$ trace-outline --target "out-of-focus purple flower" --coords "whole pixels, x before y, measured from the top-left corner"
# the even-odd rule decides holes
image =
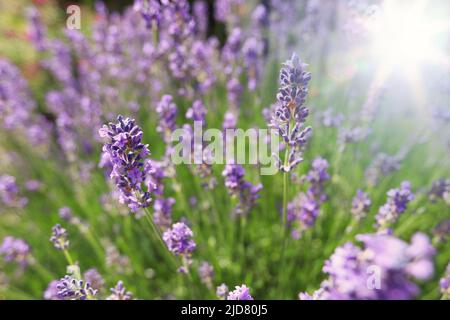
[[[121,274],[127,273],[130,269],[130,262],[128,257],[124,255],[121,254],[115,246],[109,243],[104,244],[106,248],[105,252],[106,250],[105,260],[106,266],[115,272]]]
[[[237,119],[233,113],[229,111],[225,113],[224,118],[222,125],[223,129],[232,129],[236,128],[237,123]]]
[[[59,209],[59,214],[60,218],[68,222],[70,222],[73,218],[73,216],[71,208],[67,207],[63,207]]]
[[[59,290],[57,287],[57,286],[59,282],[58,280],[52,280],[48,285],[44,293],[44,299],[47,300],[64,300],[63,298],[58,295]]]
[[[450,179],[440,179],[435,181],[434,181],[429,192],[429,199],[433,202],[437,201],[438,199],[442,199],[448,204],[450,204]]]
[[[302,192],[292,201],[288,203],[287,210],[287,224],[293,225],[294,229],[292,232],[292,236],[295,238],[300,238],[305,230],[313,226],[319,214],[320,206],[311,193],[304,193]]]
[[[387,176],[396,171],[399,170],[401,163],[399,157],[395,156],[390,156],[380,152],[369,166],[365,172],[365,175],[369,185],[373,186],[377,185],[382,178]]]
[[[205,107],[202,102],[203,101],[197,100],[195,100],[192,105],[192,107],[187,110],[186,114],[186,118],[188,119],[192,119],[193,121],[197,121],[201,122],[205,125],[205,119],[207,111]]]
[[[53,242],[55,248],[59,250],[64,250],[68,249],[69,245],[68,234],[66,230],[67,229],[62,228],[60,224],[56,224],[52,229],[52,235],[49,241]]]
[[[445,243],[450,237],[450,219],[445,219],[438,224],[433,231],[433,242],[438,243]]]
[[[165,230],[171,227],[172,221],[172,208],[175,203],[175,199],[170,197],[165,199],[161,198],[156,199],[154,203],[154,213],[153,218],[154,222],[161,230]]]
[[[357,239],[363,243],[363,249],[349,242],[337,248],[333,254],[323,267],[323,272],[329,275],[328,279],[322,282],[321,288],[312,295],[304,294],[300,295],[300,299],[335,299],[339,300],[356,299],[413,299],[419,292],[419,288],[411,279],[425,280],[430,278],[433,273],[433,258],[435,251],[426,235],[420,233],[416,233],[409,244],[393,236],[388,235],[372,234],[358,235]]]
[[[226,300],[227,295],[228,297],[229,290],[227,285],[223,283],[217,287],[216,290],[216,295],[219,299],[224,300]]]
[[[166,142],[168,142],[170,138],[170,133],[176,129],[176,123],[177,107],[173,101],[172,95],[164,95],[161,99],[156,108],[156,110],[159,115],[159,122],[157,127],[157,131],[162,134]]]
[[[355,126],[353,127],[340,127],[339,130],[338,136],[339,152],[343,152],[345,149],[347,145],[356,143],[361,141],[365,139],[369,135],[370,131],[368,128],[359,126]],[[375,161],[374,160],[374,164],[378,165],[377,161],[381,161],[382,159],[381,158]]]
[[[329,180],[330,178],[327,170],[329,166],[328,161],[320,157],[318,157],[313,160],[312,167],[306,176],[306,179],[310,184],[308,191],[314,198],[319,204],[326,200],[326,195],[324,192],[324,182]]]
[[[267,7],[262,4],[258,4],[256,8],[254,10],[251,17],[254,23],[259,27],[265,27],[268,25],[269,21],[269,17]]]
[[[235,290],[228,293],[227,300],[254,300],[252,296],[251,296],[249,292],[249,288],[245,285],[244,284],[240,286],[235,286]]]
[[[113,169],[111,173],[111,177],[114,181],[120,193],[119,201],[127,205],[134,212],[141,208],[149,207],[151,200],[149,190],[144,190],[143,185],[147,174],[151,168],[148,165],[144,166],[144,160],[149,154],[148,146],[142,143],[142,130],[136,125],[134,120],[129,118],[124,118],[120,115],[116,124],[110,122],[108,126],[104,125],[99,131],[100,137],[104,139],[103,151],[109,154],[111,163],[113,164]]]
[[[46,31],[44,26],[42,23],[39,11],[34,7],[29,7],[26,11],[28,22],[29,23],[28,30],[28,34],[30,39],[39,51],[44,51],[46,48]]]
[[[144,19],[146,23],[147,28],[151,28],[155,26],[158,27],[160,24],[160,20],[162,19],[161,14],[162,16],[161,6],[158,1],[154,0],[136,0],[134,4],[134,10],[140,13]]]
[[[31,248],[24,240],[12,237],[13,236],[8,236],[3,239],[2,245],[0,247],[0,256],[3,256],[4,260],[9,263],[15,262],[24,268],[30,263],[31,255]]]
[[[68,275],[64,276],[66,277],[60,279],[56,286],[58,290],[57,295],[61,298],[65,300],[88,300],[93,299],[97,295],[97,291],[91,287],[90,283],[73,277]]]
[[[28,199],[19,195],[19,189],[16,182],[16,178],[12,176],[8,175],[0,175],[0,199],[6,206],[16,208],[21,208],[25,207],[28,202]]]
[[[403,181],[399,189],[393,189],[389,190],[387,194],[388,198],[387,202],[380,208],[376,217],[377,226],[379,230],[385,230],[390,226],[397,221],[398,217],[406,210],[408,203],[414,199],[414,195],[411,191],[411,184],[407,181]]]
[[[230,195],[239,199],[239,201],[236,207],[233,211],[234,215],[244,215],[248,214],[249,210],[253,207],[256,201],[259,197],[259,193],[262,188],[262,184],[254,185],[249,182],[244,180],[245,170],[241,165],[232,164],[234,165],[228,164],[222,172],[222,176],[224,177],[226,187],[229,191]]]
[[[207,35],[206,34],[208,27],[208,18],[209,14],[208,9],[208,4],[207,2],[203,0],[198,0],[200,1],[195,1],[192,7],[193,16],[196,23],[196,28],[199,34],[203,35]]]
[[[13,132],[18,133],[34,148],[48,145],[51,126],[49,122],[42,115],[37,112],[37,106],[31,94],[27,81],[22,75],[19,69],[9,61],[4,59],[0,59],[0,129]]]
[[[262,57],[264,49],[264,44],[261,40],[254,37],[249,37],[244,43],[242,48],[244,60],[244,64],[247,72],[248,80],[248,88],[251,92],[255,90],[259,81],[262,70],[263,60],[262,62]]]
[[[295,53],[291,59],[286,61],[283,65],[280,71],[280,87],[277,94],[277,105],[269,126],[278,130],[278,133],[283,140],[290,148],[286,165],[278,158],[278,165],[281,171],[285,172],[289,172],[299,164],[302,160],[302,152],[311,132],[311,127],[304,127],[304,123],[310,111],[304,105],[305,100],[308,92],[308,84],[311,78],[311,74],[306,71],[306,66]]]
[[[212,265],[205,261],[203,261],[200,265],[198,270],[201,281],[204,284],[209,288],[211,289],[213,285],[213,283],[214,269]]]
[[[167,246],[170,251],[177,255],[189,255],[192,253],[196,246],[195,242],[192,239],[194,234],[190,228],[183,222],[178,222],[174,224],[169,230],[165,231],[163,235],[163,239]]]
[[[122,281],[118,281],[117,285],[113,288],[111,288],[111,295],[107,297],[107,300],[133,300],[133,295],[131,292],[127,291],[125,287],[124,286]]]
[[[439,283],[441,292],[442,294],[442,299],[447,300],[449,300],[450,298],[450,262],[447,266],[445,275],[441,278]]]
[[[243,90],[242,86],[237,78],[233,77],[227,83],[228,96],[228,100],[233,111],[239,109],[241,100],[241,95],[242,97]]]
[[[40,190],[42,186],[42,183],[40,181],[36,180],[27,180],[25,184],[25,189],[29,191],[34,192]]]
[[[90,283],[92,288],[96,290],[102,290],[105,284],[105,282],[103,278],[99,272],[95,268],[91,268],[84,272],[83,276],[85,280],[85,281]]]
[[[329,108],[320,114],[320,119],[322,123],[325,127],[334,127],[336,128],[341,126],[344,119],[344,115],[342,113],[334,114],[332,108]]]
[[[368,194],[359,189],[358,189],[356,194],[354,198],[352,200],[352,206],[351,211],[354,218],[358,221],[359,221],[364,218],[367,214],[370,208],[372,203],[370,198]]]

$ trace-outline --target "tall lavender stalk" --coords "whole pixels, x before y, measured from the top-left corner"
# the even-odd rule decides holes
[[[311,132],[311,128],[303,126],[310,111],[304,105],[308,90],[308,84],[311,78],[311,74],[305,70],[306,66],[294,52],[291,59],[286,61],[283,65],[280,71],[280,86],[277,96],[277,102],[274,113],[271,120],[270,127],[277,129],[279,134],[286,146],[285,154],[283,163],[278,157],[278,165],[280,170],[284,173],[283,182],[283,225],[286,226],[287,216],[287,192],[288,174],[303,160],[302,155],[303,149],[307,142]]]

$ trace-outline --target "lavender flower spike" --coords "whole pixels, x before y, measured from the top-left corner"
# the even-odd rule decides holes
[[[252,296],[249,293],[249,288],[245,285],[241,285],[243,286],[236,286],[234,291],[231,291],[228,295],[227,300],[254,300]]]
[[[355,196],[352,201],[352,207],[351,212],[354,218],[358,221],[359,221],[364,218],[367,214],[371,206],[371,200],[368,195],[368,194],[364,192],[361,190],[357,190],[357,192]]]
[[[196,246],[195,242],[192,240],[193,234],[192,230],[183,222],[179,222],[172,225],[172,228],[163,233],[163,239],[167,246],[170,251],[177,255],[188,255],[192,253]]]
[[[93,299],[96,295],[98,291],[91,287],[90,283],[80,280],[68,275],[60,280],[56,286],[58,290],[57,296],[65,300],[88,300]]]
[[[205,261],[203,261],[200,266],[198,271],[202,283],[206,285],[208,288],[212,288],[213,283],[214,269],[212,265]]]
[[[220,299],[222,300],[226,300],[227,295],[228,297],[229,290],[227,285],[223,283],[221,285],[216,288],[216,296]]]
[[[66,230],[67,229],[62,228],[60,224],[56,224],[52,229],[52,235],[50,239],[53,243],[55,248],[59,250],[64,250],[68,249],[69,245],[68,234]]]
[[[269,126],[278,130],[278,133],[283,140],[290,148],[289,152],[283,164],[279,161],[280,170],[284,172],[289,172],[299,164],[302,160],[302,152],[311,132],[311,127],[304,127],[304,123],[310,111],[304,105],[305,100],[308,92],[308,84],[311,78],[311,74],[305,71],[306,66],[295,53],[292,58],[284,63],[280,71],[280,87],[277,94],[277,104]]]
[[[107,297],[107,300],[133,300],[133,294],[130,292],[125,290],[127,289],[124,286],[122,281],[118,281],[117,285],[113,288],[111,288],[111,295]]]
[[[149,154],[148,146],[142,143],[142,130],[135,124],[135,120],[119,116],[116,124],[110,122],[108,126],[104,125],[99,131],[100,137],[104,139],[103,151],[109,154],[110,160],[113,165],[111,176],[120,192],[119,201],[128,205],[132,212],[138,211],[138,209],[148,207],[151,201],[150,193],[143,188],[146,176],[151,169],[148,165],[144,166],[144,160]]]
[[[31,250],[30,247],[24,240],[15,238],[11,236],[8,236],[4,238],[2,243],[0,247],[0,256],[3,256],[5,261],[9,263],[14,262],[18,263],[21,267],[25,267],[29,264],[31,256],[30,255]]]
[[[376,217],[377,226],[379,230],[384,230],[397,221],[398,217],[406,210],[408,203],[414,199],[414,195],[411,191],[411,184],[407,181],[403,181],[399,189],[393,189],[389,190],[387,194],[388,198],[387,203],[380,208],[378,213]]]

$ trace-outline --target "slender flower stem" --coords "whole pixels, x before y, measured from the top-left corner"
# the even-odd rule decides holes
[[[73,259],[71,257],[68,251],[69,250],[64,249],[63,252],[67,262],[70,265],[74,265]]]
[[[174,266],[179,266],[179,262],[177,261],[175,257],[168,249],[165,243],[159,230],[155,224],[148,209],[146,207],[144,210],[146,219],[150,225],[154,234],[156,235],[161,245],[164,249],[163,249],[165,253],[169,256],[170,256],[170,260],[176,265]]]

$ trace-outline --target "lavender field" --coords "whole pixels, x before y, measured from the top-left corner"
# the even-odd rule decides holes
[[[271,299],[332,300],[450,299],[450,2],[445,0],[246,0],[158,0],[106,1],[0,0],[0,299],[91,300],[184,299],[258,300]]]

